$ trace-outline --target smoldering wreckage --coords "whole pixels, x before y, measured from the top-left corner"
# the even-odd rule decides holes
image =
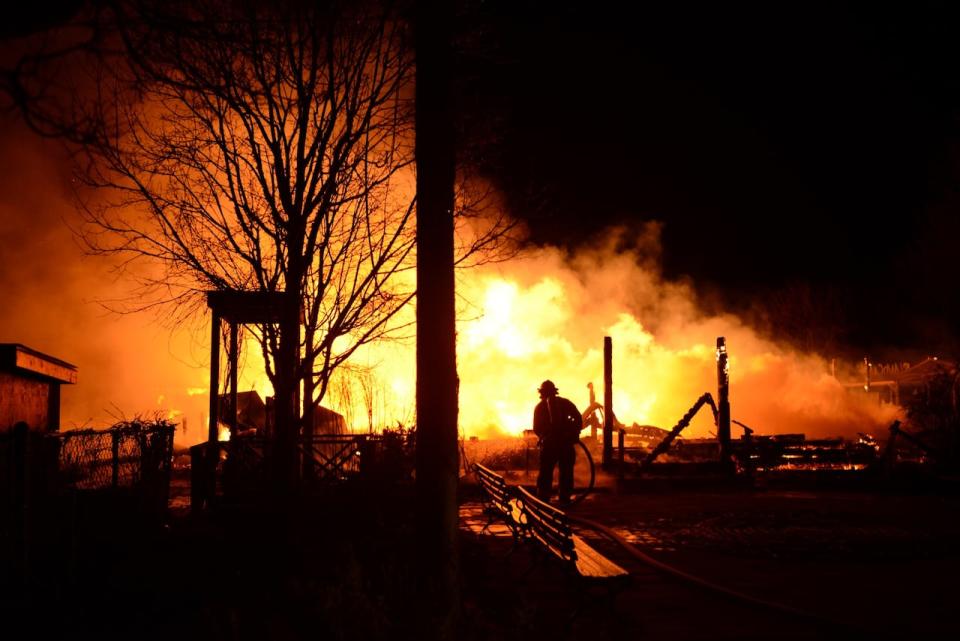
[[[956,365],[933,357],[914,365],[898,366],[880,380],[870,374],[876,366],[865,360],[863,382],[846,382],[849,393],[878,404],[909,403],[903,416],[891,422],[885,434],[859,432],[856,437],[809,438],[803,433],[764,433],[731,414],[729,360],[724,337],[716,339],[717,392],[704,392],[671,429],[620,421],[613,406],[613,346],[609,336],[604,343],[604,402],[598,402],[591,383],[584,411],[583,451],[603,471],[622,484],[656,477],[734,479],[747,484],[810,474],[839,483],[875,483],[896,478],[948,482],[956,465],[956,409],[958,382]],[[208,439],[185,450],[174,446],[175,423],[165,420],[123,422],[107,430],[62,430],[60,423],[60,385],[77,383],[77,367],[22,345],[2,345],[2,409],[6,519],[42,494],[64,491],[114,489],[126,483],[133,489],[147,480],[165,487],[150,492],[168,498],[172,468],[190,468],[193,509],[205,508],[234,491],[262,483],[277,431],[272,419],[272,398],[238,390],[238,351],[235,328],[227,351],[228,393],[211,395]],[[412,454],[416,429],[385,430],[379,433],[351,430],[341,415],[320,406],[307,429],[297,431],[297,465],[302,483],[341,483],[364,477],[410,479],[413,467],[402,460]],[[707,438],[684,438],[684,433],[698,413],[708,411],[716,432]],[[219,356],[211,369],[210,390],[221,390]],[[514,447],[529,453],[529,429]],[[482,440],[472,435],[463,450]]]

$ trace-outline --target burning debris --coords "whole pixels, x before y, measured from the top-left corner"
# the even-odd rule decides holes
[[[729,476],[736,473],[748,478],[758,473],[811,472],[867,472],[887,475],[904,465],[951,461],[950,441],[944,445],[943,438],[956,435],[958,424],[954,408],[954,419],[941,415],[948,422],[937,436],[941,445],[938,449],[925,443],[924,438],[903,429],[898,419],[891,424],[888,437],[882,439],[863,431],[853,437],[808,438],[805,433],[760,434],[744,422],[730,418],[729,361],[724,337],[717,339],[717,402],[709,391],[702,394],[670,431],[647,425],[626,426],[616,418],[612,406],[612,342],[609,337],[605,341],[605,403],[597,403],[592,382],[588,384],[589,402],[583,412],[583,424],[591,429],[581,445],[591,468],[590,488],[593,484],[592,472],[594,456],[602,461],[605,469],[616,472],[618,476],[710,472]],[[512,452],[503,447],[494,457],[487,455],[480,462],[494,469],[523,469],[528,476],[531,466],[536,467],[536,437],[526,429],[524,442]],[[697,437],[687,438],[682,434],[704,408],[709,408],[716,431],[710,438]],[[951,377],[947,387],[955,403],[957,383],[955,370],[937,367],[937,374],[947,371]],[[739,439],[730,438],[731,422],[743,430]],[[907,412],[917,417],[919,409],[912,405]],[[618,442],[615,453],[612,446],[614,433]],[[930,376],[927,384],[934,384],[937,376]],[[905,373],[916,370],[904,367]],[[602,428],[603,438],[598,437]]]

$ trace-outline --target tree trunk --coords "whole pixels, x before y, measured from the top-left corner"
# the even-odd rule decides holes
[[[304,359],[302,363],[303,372],[302,425],[302,433],[305,443],[309,444],[314,434],[315,410],[314,400],[315,388],[314,370],[315,358],[312,354],[314,342],[315,330],[305,326],[305,336]],[[302,462],[302,477],[306,482],[312,479],[315,471],[310,456],[304,455]],[[305,452],[311,452],[309,445]]]
[[[457,495],[458,478],[456,337],[455,324],[453,211],[454,200],[455,156],[451,96],[451,54],[452,4],[441,0],[419,0],[416,9],[416,53],[417,59],[416,104],[417,223],[417,407],[416,466],[418,545],[420,638],[453,639],[459,603],[457,532],[458,520]]]
[[[291,255],[287,277],[286,293],[279,325],[280,332],[277,358],[275,363],[276,383],[274,409],[275,415],[273,453],[273,470],[275,489],[283,496],[288,496],[296,487],[299,469],[297,453],[297,439],[300,427],[299,393],[300,303],[300,286],[302,270],[298,258],[299,246],[291,242],[289,251]]]

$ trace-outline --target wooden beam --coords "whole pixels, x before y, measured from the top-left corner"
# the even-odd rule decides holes
[[[216,444],[218,437],[219,409],[219,379],[220,357],[220,331],[221,319],[218,313],[214,312],[211,319],[211,337],[210,370],[209,418],[208,433],[208,443]]]
[[[20,344],[0,344],[0,369],[11,371],[17,371],[37,377],[56,381],[60,383],[75,384],[77,380],[77,367],[71,364],[42,353]]]
[[[238,427],[238,376],[239,342],[238,338],[239,330],[238,323],[230,322],[230,349],[229,364],[230,370],[229,374],[230,378],[230,409],[229,422],[231,439],[236,436]]]

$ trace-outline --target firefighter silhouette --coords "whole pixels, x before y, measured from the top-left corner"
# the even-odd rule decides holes
[[[534,409],[533,428],[534,432],[540,439],[540,465],[537,487],[538,497],[545,501],[549,501],[552,493],[552,479],[554,466],[559,465],[559,498],[562,506],[570,503],[573,486],[573,471],[575,456],[575,446],[579,439],[579,435],[583,425],[581,414],[571,401],[558,395],[558,389],[552,381],[546,379],[538,389],[541,399]]]

